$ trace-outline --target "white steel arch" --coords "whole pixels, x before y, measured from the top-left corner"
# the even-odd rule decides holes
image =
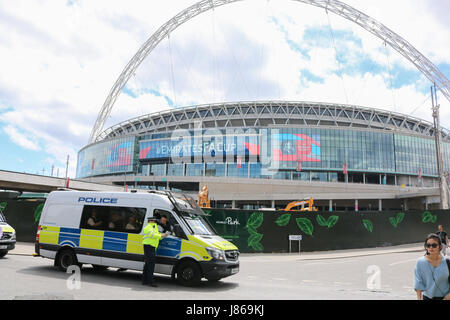
[[[359,25],[385,42],[416,66],[429,80],[437,86],[446,98],[450,101],[450,86],[449,81],[441,71],[430,61],[409,43],[397,34],[379,22],[360,11],[338,0],[290,0],[319,7],[336,14]],[[185,9],[172,18],[157,30],[141,47],[126,66],[110,91],[99,113],[95,124],[91,132],[89,143],[95,142],[98,138],[117,98],[125,85],[132,75],[143,61],[160,42],[172,32],[180,26],[198,15],[217,7],[244,0],[202,0]]]

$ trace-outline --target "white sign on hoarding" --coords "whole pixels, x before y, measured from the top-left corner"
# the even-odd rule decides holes
[[[291,242],[294,241],[298,241],[299,243],[299,254],[301,250],[301,245],[302,235],[289,235],[289,253],[291,253]]]

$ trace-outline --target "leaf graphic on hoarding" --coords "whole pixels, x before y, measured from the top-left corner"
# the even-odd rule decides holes
[[[256,251],[263,251],[264,249],[262,245],[260,245],[262,244],[258,242],[256,243],[253,245],[252,244],[252,248]]]
[[[331,228],[335,226],[339,219],[339,217],[337,216],[330,216],[326,221],[325,218],[319,214],[316,216],[316,220],[319,225],[323,227]]]
[[[425,211],[422,216],[422,222],[425,223],[431,222],[432,218],[432,216],[431,212],[427,211]]]
[[[432,215],[431,221],[432,223],[436,223],[437,219],[437,215]]]
[[[248,227],[247,228],[247,229],[250,235],[257,234],[257,230],[254,228],[250,226]]]
[[[38,205],[35,210],[34,213],[34,217],[35,223],[39,223],[40,218],[41,216],[42,210],[44,206],[44,203],[43,203],[39,205]]]
[[[397,225],[401,223],[403,221],[405,214],[406,213],[401,212],[397,214],[396,219]]]
[[[389,220],[392,225],[396,228],[397,226],[397,222],[396,218],[392,217],[389,217]]]
[[[324,227],[328,226],[328,222],[326,221],[324,217],[319,214],[318,216],[317,214],[316,220],[319,225],[323,227]]]
[[[250,217],[247,222],[247,227],[252,227],[256,229],[262,225],[263,221],[263,213],[261,212],[254,212]]]
[[[248,239],[248,246],[253,248],[256,251],[263,251],[263,247],[260,242],[263,237],[263,235],[257,232],[257,228],[258,228],[262,225],[264,216],[262,212],[253,212],[252,214],[247,221],[246,227],[250,235]]]
[[[248,241],[248,245],[252,247],[253,247],[257,244],[255,243],[259,243],[263,237],[263,235],[258,233],[257,234],[253,234],[249,237]]]
[[[363,224],[366,229],[370,232],[373,232],[373,225],[371,221],[369,220],[363,220]]]
[[[299,228],[306,234],[312,236],[314,229],[312,222],[307,218],[297,218],[296,221]]]
[[[339,217],[337,216],[330,216],[327,222],[328,229],[329,228],[331,228],[335,226],[339,219]]]
[[[4,213],[3,212],[7,205],[7,202],[1,202],[0,205],[0,213]]]
[[[276,220],[276,224],[279,226],[285,226],[289,223],[291,215],[292,214],[284,214],[282,215]]]

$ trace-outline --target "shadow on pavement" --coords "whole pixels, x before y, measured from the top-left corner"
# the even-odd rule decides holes
[[[220,292],[235,289],[240,284],[231,282],[226,278],[217,282],[210,282],[206,280],[202,280],[198,286],[194,287],[186,287],[179,284],[169,276],[160,275],[156,274],[155,277],[158,287],[142,286],[141,281],[142,273],[138,271],[130,270],[119,272],[117,268],[110,268],[106,270],[96,270],[89,265],[81,267],[81,282],[96,284],[107,286],[128,288],[135,291],[167,292],[174,291],[178,293],[183,292],[189,293],[200,292]],[[71,274],[60,271],[55,267],[50,266],[36,266],[24,268],[16,271],[20,274],[35,275],[54,279],[68,280]]]

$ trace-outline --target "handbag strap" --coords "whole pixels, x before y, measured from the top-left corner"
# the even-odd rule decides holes
[[[449,280],[448,278],[450,284],[450,259],[446,259],[447,266],[449,271]]]

